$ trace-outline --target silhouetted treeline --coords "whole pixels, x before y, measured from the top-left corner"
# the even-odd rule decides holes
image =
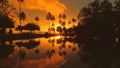
[[[108,0],[96,0],[92,2],[86,7],[82,8],[78,16],[80,23],[74,28],[72,29],[74,30],[76,34],[76,39],[75,37],[76,42],[78,42],[80,47],[82,48],[80,54],[79,52],[80,57],[83,61],[85,63],[90,63],[90,68],[120,68],[120,53],[119,55],[120,49],[120,17],[120,0],[116,0],[115,3],[112,3]]]

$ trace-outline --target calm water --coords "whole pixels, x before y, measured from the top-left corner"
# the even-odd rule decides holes
[[[109,50],[112,48],[108,47],[107,50],[102,47],[103,49],[99,48],[101,47],[95,46],[94,47],[90,46],[84,47],[84,44],[72,42],[77,40],[72,40],[72,38],[67,38],[59,36],[55,36],[57,37],[43,38],[39,38],[31,39],[21,40],[5,41],[1,41],[0,46],[0,68],[120,68],[120,57],[118,52],[118,54],[112,53],[113,51]],[[115,52],[117,50],[116,48]]]
[[[79,49],[78,44],[64,40],[64,37],[58,36],[54,37],[46,38],[40,38],[25,40],[6,41],[2,42],[0,48],[0,64],[1,68],[9,68],[7,67],[12,68],[79,68],[84,66],[86,67],[81,61],[78,55],[79,50],[80,52],[80,47]]]

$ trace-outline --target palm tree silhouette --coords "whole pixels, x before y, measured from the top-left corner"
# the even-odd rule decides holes
[[[60,20],[59,19],[59,23],[61,24],[61,26],[65,27],[66,22],[65,21],[67,17],[65,14],[61,14],[58,16]]]
[[[23,19],[23,22],[26,18],[26,16],[24,12],[21,12],[20,15],[20,17],[19,15],[21,22]],[[21,25],[22,27],[22,24]]]
[[[63,31],[61,26],[58,26],[56,30],[57,32],[62,33],[62,31]]]
[[[37,23],[38,25],[39,21],[39,17],[37,15],[34,19]],[[40,31],[39,30],[39,32],[40,32]]]
[[[34,18],[37,23],[38,23],[39,19],[39,17],[37,16]]]
[[[19,4],[19,22],[21,27],[21,15],[23,14],[24,15],[23,11],[22,13],[21,10],[21,5],[22,7],[21,3],[25,0],[18,0]],[[22,33],[22,30],[21,31]]]
[[[63,33],[66,33],[66,29],[65,24],[66,26],[66,21],[65,21],[67,17],[65,14],[61,14],[57,17],[59,17],[59,22],[62,27],[63,31]]]
[[[21,21],[24,21],[26,18],[26,16],[24,12],[21,12],[19,16],[20,22],[20,26],[19,24],[16,28],[16,30],[18,30],[22,32],[23,28],[22,23],[21,25]]]
[[[49,34],[51,30],[50,26],[52,25],[50,24],[52,20],[53,22],[55,19],[55,18],[49,11],[46,17],[46,20],[50,21],[49,22],[49,28],[48,30]]]

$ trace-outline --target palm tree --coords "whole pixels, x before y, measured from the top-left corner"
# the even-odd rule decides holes
[[[39,21],[39,17],[37,15],[34,19],[37,23],[38,25]],[[39,32],[40,32],[40,31],[39,30]]]
[[[20,22],[20,24],[17,28],[18,31],[19,29],[22,33],[22,26],[21,21],[24,21],[26,18],[26,16],[24,12],[20,12],[19,16]]]
[[[65,14],[61,14],[58,16],[60,20],[59,21],[60,25],[62,26],[63,32],[64,34],[66,30],[64,29],[66,29],[65,24],[66,26],[66,21],[65,21],[67,17]]]
[[[23,19],[23,22],[26,18],[26,16],[24,12],[21,12],[20,15],[20,17],[19,15],[21,22]],[[22,27],[22,24],[21,25]]]
[[[55,27],[54,20],[55,22],[55,18],[52,14],[52,17],[51,21],[53,21],[52,24],[52,30],[55,34],[55,29],[54,25]]]
[[[21,12],[21,5],[22,7],[21,3],[25,0],[18,0],[19,4],[19,12]]]
[[[49,32],[49,34],[51,30],[50,25],[50,21],[53,21],[55,20],[55,18],[49,11],[46,17],[46,21],[47,19],[49,22],[49,30],[48,28]]]
[[[61,26],[58,26],[56,31],[59,31],[57,32],[62,33],[62,29]]]
[[[49,11],[46,17],[46,20],[50,21],[49,22],[49,27],[48,31],[50,34],[50,29],[49,31],[50,27],[50,26],[51,14]]]
[[[58,18],[59,17],[60,20],[62,18],[62,14],[59,14]]]
[[[59,23],[61,24],[61,26],[65,27],[66,22],[65,21],[67,17],[65,14],[61,14],[58,16],[60,20],[59,19]]]
[[[37,16],[34,18],[37,23],[38,23],[39,19],[39,17]]]
[[[64,13],[62,17],[64,19],[66,19],[67,17]]]
[[[25,0],[18,0],[19,4],[19,17],[20,27],[21,25],[21,14],[23,14],[23,12],[21,12],[21,5],[22,7],[21,3]]]
[[[9,18],[8,16],[4,16],[0,15],[0,30],[4,32],[1,33],[5,33],[5,29],[8,28],[14,28],[14,23],[13,19]]]

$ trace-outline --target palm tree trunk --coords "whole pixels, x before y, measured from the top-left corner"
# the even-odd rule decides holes
[[[21,11],[21,2],[19,2],[19,19],[20,27],[22,27],[21,23],[21,19],[20,15]],[[22,32],[22,28],[20,31]]]
[[[50,33],[50,20],[49,22],[49,35]]]

